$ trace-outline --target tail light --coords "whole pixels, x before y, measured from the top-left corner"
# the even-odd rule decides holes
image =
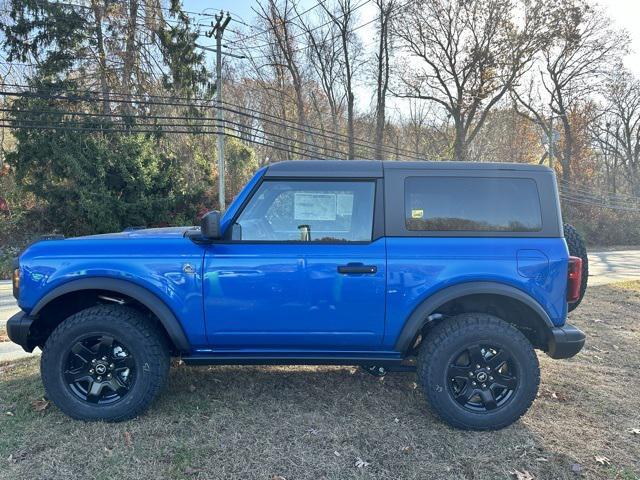
[[[567,295],[567,300],[569,303],[573,303],[579,300],[582,277],[582,258],[571,256],[569,257],[568,270]]]

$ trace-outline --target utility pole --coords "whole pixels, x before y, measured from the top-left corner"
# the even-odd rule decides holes
[[[225,204],[225,163],[224,159],[225,137],[224,116],[222,106],[222,41],[224,30],[232,19],[228,11],[226,15],[221,11],[220,14],[215,14],[215,25],[212,21],[212,30],[206,34],[208,37],[215,36],[216,44],[216,90],[217,110],[216,114],[217,122],[217,153],[218,173],[219,195],[219,207],[220,211],[224,211],[226,207]]]

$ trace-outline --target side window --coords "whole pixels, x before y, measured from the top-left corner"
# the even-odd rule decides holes
[[[432,177],[410,177],[405,180],[405,217],[406,229],[414,231],[504,232],[533,232],[542,230],[540,202],[535,180],[522,178],[449,177],[434,176]]]
[[[312,181],[268,180],[263,182],[240,215],[234,227],[234,240],[253,241],[297,241],[320,242],[345,242],[370,241],[372,237],[375,185],[373,181]]]

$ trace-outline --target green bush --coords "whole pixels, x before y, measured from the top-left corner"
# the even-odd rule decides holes
[[[104,133],[76,131],[35,130],[21,129],[16,132],[17,148],[7,155],[7,160],[15,170],[17,182],[25,192],[31,193],[45,206],[50,226],[67,235],[100,233],[120,230],[128,226],[161,226],[174,224],[193,223],[201,199],[206,188],[206,174],[202,172],[202,181],[195,185],[184,181],[182,168],[176,157],[157,148],[155,139],[147,135],[112,132],[107,125]]]
[[[622,245],[640,245],[640,213],[628,210],[616,210],[599,206],[563,202],[563,217],[565,221],[574,225],[585,239],[587,245],[609,246]]]

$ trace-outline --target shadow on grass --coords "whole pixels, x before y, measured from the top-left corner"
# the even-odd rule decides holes
[[[44,395],[37,371],[37,362],[31,359],[0,376],[0,403],[14,414],[0,419],[0,465],[5,462],[9,478],[186,478],[270,478],[275,475],[298,479],[339,478],[472,478],[483,479],[506,478],[513,469],[531,471],[538,478],[572,478],[570,456],[553,450],[539,430],[530,428],[526,419],[502,431],[485,433],[459,431],[447,427],[432,414],[415,383],[415,374],[389,374],[382,380],[350,367],[276,367],[232,366],[198,367],[174,366],[166,389],[147,413],[138,419],[118,424],[86,423],[70,420],[52,406],[43,413],[34,412],[29,402]],[[359,459],[369,464],[360,468],[355,465]],[[87,448],[95,454],[87,456]]]

